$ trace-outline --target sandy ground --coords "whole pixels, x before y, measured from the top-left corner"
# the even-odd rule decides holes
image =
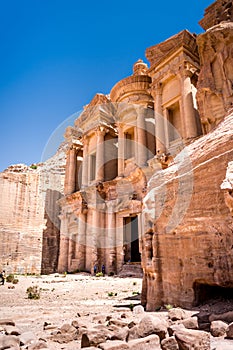
[[[66,323],[70,324],[74,320],[81,320],[85,322],[92,322],[94,316],[113,314],[117,315],[121,312],[126,311],[130,312],[129,308],[125,308],[132,304],[141,304],[136,294],[141,292],[142,279],[136,278],[102,277],[93,277],[85,274],[65,275],[54,274],[46,276],[17,276],[19,283],[14,285],[14,289],[8,288],[13,286],[10,282],[0,286],[1,305],[0,310],[0,318],[9,318],[15,321],[17,327],[23,331],[32,331],[37,338],[45,338],[49,336],[52,330],[44,331],[43,328],[44,322],[50,323],[54,326],[59,327]],[[80,342],[61,344],[48,341],[47,345],[50,350],[56,350],[60,349],[69,350],[80,349]],[[220,339],[212,338],[212,350],[216,349],[226,350],[233,349],[233,341]],[[41,290],[41,296],[39,300],[32,300],[28,299],[26,291],[29,286],[38,286]],[[108,296],[112,292],[114,296]]]
[[[15,289],[8,289],[13,286],[10,282],[0,286],[1,304],[0,310],[1,314],[0,318],[9,318],[14,320],[17,327],[24,331],[33,331],[37,337],[44,337],[45,333],[43,330],[44,321],[60,327],[65,323],[70,323],[74,320],[79,320],[81,315],[83,320],[92,321],[93,317],[102,313],[106,314],[114,312],[118,313],[122,309],[114,305],[123,307],[132,304],[140,304],[139,300],[127,300],[127,298],[135,297],[136,293],[141,291],[142,280],[137,278],[99,277],[95,277],[80,274],[63,276],[63,275],[54,274],[46,276],[17,276],[19,283],[15,285]],[[39,286],[41,289],[41,296],[39,300],[32,300],[28,299],[26,291],[29,286]],[[74,345],[70,344],[61,345],[54,343],[49,345],[49,349],[74,349]],[[113,291],[114,296],[107,296]]]

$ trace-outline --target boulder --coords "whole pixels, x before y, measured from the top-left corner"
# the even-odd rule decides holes
[[[99,348],[103,350],[127,350],[129,349],[129,345],[126,342],[122,341],[115,340],[111,341],[108,341],[104,343],[99,344],[98,348]]]
[[[138,339],[140,337],[138,333],[138,326],[136,326],[132,327],[131,329],[129,329],[127,341],[129,341],[134,339]]]
[[[34,333],[30,331],[22,333],[19,337],[20,343],[22,345],[28,345],[34,343],[32,342],[36,342],[37,339]]]
[[[13,320],[9,319],[0,319],[0,325],[6,325],[15,326],[15,322]]]
[[[227,338],[233,339],[233,322],[229,324],[227,328],[226,333]]]
[[[20,341],[18,337],[16,336],[14,336],[0,335],[0,350],[2,350],[10,348],[20,349]]]
[[[109,332],[107,329],[103,330],[104,329],[98,329],[94,328],[92,329],[86,330],[86,332],[82,334],[81,341],[81,348],[84,348],[92,346],[97,346],[102,343],[106,342],[106,341],[109,337]]]
[[[202,331],[185,329],[186,328],[175,331],[175,338],[179,346],[179,349],[182,350],[198,349],[205,350],[210,350],[210,334],[206,332]]]
[[[173,308],[168,311],[168,316],[172,321],[181,320],[185,318],[185,311],[183,309],[179,308]]]
[[[224,322],[229,323],[233,322],[233,311],[229,311],[227,312],[226,312],[222,314],[211,314],[209,317],[209,321],[211,322],[216,320],[220,320]]]
[[[170,325],[168,328],[168,333],[170,337],[174,335],[175,333],[175,332],[186,328],[184,326],[183,324],[173,324],[175,325]]]
[[[158,336],[154,334],[143,338],[137,339],[129,341],[129,343],[128,341],[129,349],[134,350],[152,350],[150,349],[157,350],[161,350],[159,336]]]
[[[151,316],[152,315],[148,315],[144,317],[143,317],[139,323],[138,326],[138,333],[140,337],[145,337],[152,334],[157,334],[161,340],[164,339],[167,333],[167,325],[166,321],[157,317]]]
[[[111,340],[119,340],[126,341],[126,340],[128,337],[129,332],[129,328],[128,327],[125,327],[121,328],[117,331],[111,336]]]
[[[161,344],[162,350],[179,350],[179,347],[177,342],[174,336],[167,338],[162,340]]]
[[[133,309],[133,313],[136,314],[143,314],[145,311],[143,306],[141,305],[136,305]]]
[[[32,345],[29,345],[27,348],[27,350],[41,350],[48,349],[48,347],[45,341],[38,341],[38,342]]]
[[[195,329],[193,330],[199,329],[198,324],[198,320],[196,316],[192,317],[190,317],[186,319],[182,320],[182,324],[183,324],[185,328],[190,329]]]
[[[212,321],[211,324],[210,330],[212,335],[215,337],[220,337],[225,335],[227,330],[228,326],[225,322],[221,321]]]
[[[21,334],[21,332],[17,327],[9,325],[5,326],[4,328],[6,335],[15,335],[17,336]]]

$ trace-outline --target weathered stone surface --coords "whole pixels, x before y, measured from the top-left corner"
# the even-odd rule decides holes
[[[177,342],[175,338],[175,337],[172,336],[172,337],[167,338],[162,340],[161,344],[162,350],[179,350],[179,347]]]
[[[181,350],[197,349],[208,350],[210,349],[210,334],[202,331],[200,331],[183,329],[175,332],[175,337],[180,349]]]
[[[0,269],[5,269],[7,273],[51,273],[56,271],[58,254],[60,221],[58,217],[59,209],[56,201],[60,198],[63,193],[65,154],[65,144],[59,150],[54,157],[50,158],[47,162],[38,164],[37,170],[25,165],[17,165],[8,167],[4,172],[0,173],[0,221],[1,243],[0,250],[1,260]]]
[[[229,114],[215,130],[193,142],[185,148],[189,156],[186,161],[179,156],[174,159],[174,164],[166,169],[156,173],[150,180],[148,194],[145,198],[144,205],[145,228],[150,227],[150,223],[154,222],[156,229],[152,236],[151,244],[153,249],[151,258],[147,256],[143,250],[142,263],[144,271],[144,277],[142,295],[142,303],[146,305],[147,309],[153,311],[163,302],[167,304],[175,304],[185,307],[189,307],[196,303],[202,302],[203,293],[205,286],[223,286],[233,279],[233,262],[231,250],[233,243],[232,234],[233,230],[232,219],[224,198],[224,191],[220,189],[222,183],[225,177],[228,164],[233,159],[233,115]],[[157,199],[161,197],[161,204]],[[156,213],[160,212],[159,218]],[[143,241],[143,246],[147,243]],[[211,294],[206,296],[211,298]]]
[[[221,23],[210,29],[206,32],[198,36],[197,40],[201,62],[201,69],[198,81],[198,87],[197,98],[201,120],[204,132],[207,133],[221,121],[226,114],[232,107],[233,100],[232,87],[233,80],[232,57],[231,53],[233,45],[233,22]]]
[[[167,331],[167,326],[166,321],[157,317],[151,316],[152,315],[148,315],[144,317],[143,317],[139,323],[138,326],[138,333],[140,337],[144,337],[154,334],[158,335],[161,340],[165,338]]]
[[[211,333],[214,337],[220,337],[225,335],[226,333],[226,329],[227,331],[228,326],[225,322],[219,321],[214,321],[210,323],[212,324],[211,325],[210,329]]]
[[[139,339],[132,340],[128,342],[129,348],[129,349],[136,350],[152,350],[150,349],[157,350],[161,350],[160,344],[160,340],[158,336],[156,335],[152,335]]]
[[[0,350],[4,350],[7,349],[11,347],[15,347],[17,349],[21,349],[19,348],[20,342],[20,341],[18,337],[16,336],[14,336],[0,335]]]

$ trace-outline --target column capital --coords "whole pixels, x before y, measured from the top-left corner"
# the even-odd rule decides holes
[[[89,137],[86,135],[84,135],[82,141],[83,139],[83,146],[88,146],[89,142]]]
[[[108,129],[104,126],[98,126],[96,130],[97,136],[105,136],[105,135],[108,131]]]
[[[197,71],[198,73],[198,68],[196,67],[191,63],[187,61],[184,61],[180,67],[179,68],[178,74],[176,74],[182,78],[186,78],[187,77],[191,78]]]

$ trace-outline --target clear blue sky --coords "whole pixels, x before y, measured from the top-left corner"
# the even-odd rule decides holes
[[[208,0],[199,0],[179,1],[169,0],[163,1],[149,0],[145,2],[136,0],[100,1],[60,0],[1,0],[0,5],[0,25],[1,49],[0,62],[0,114],[1,118],[0,157],[0,171],[4,170],[8,165],[18,163],[25,163],[29,165],[40,161],[43,150],[51,134],[64,120],[87,104],[97,92],[108,93],[113,85],[119,80],[131,74],[132,65],[139,58],[144,59],[145,49],[162,41],[184,29],[199,33],[203,32],[198,22],[203,16],[205,8],[214,1]]]

